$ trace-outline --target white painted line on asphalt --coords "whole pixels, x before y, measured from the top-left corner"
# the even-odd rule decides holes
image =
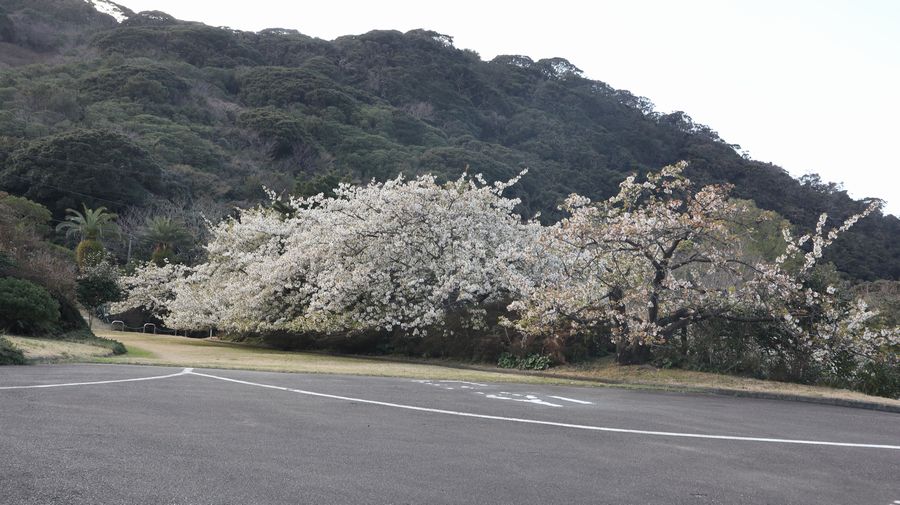
[[[523,398],[514,398],[507,396],[503,396],[490,394],[485,396],[485,398],[504,400],[509,400],[519,402],[543,405],[553,407],[562,407],[562,405],[552,403],[541,400],[533,395],[528,395]],[[516,396],[524,396],[522,395],[513,395]]]
[[[587,405],[592,405],[593,403],[592,402],[575,399],[565,397],[557,396],[552,396],[552,395],[547,397],[575,403]]]
[[[455,383],[464,384],[472,386],[487,387],[487,386],[488,385],[479,383],[457,380],[440,380],[437,382],[444,383]]]
[[[594,431],[666,437],[691,438],[751,442],[845,447],[900,450],[900,445],[854,443],[824,441],[755,437],[671,432],[629,429],[565,423],[463,412],[401,404],[321,393],[253,382],[229,378],[197,372],[182,372],[189,374],[229,382],[264,388],[279,390],[310,396],[417,411],[464,417],[567,428]]]
[[[74,386],[95,385],[128,382],[142,381],[164,379],[193,373],[193,368],[184,368],[181,372],[160,376],[145,377],[113,380],[86,382],[51,384],[36,385],[20,386],[0,386],[0,390],[29,389],[65,387]]]

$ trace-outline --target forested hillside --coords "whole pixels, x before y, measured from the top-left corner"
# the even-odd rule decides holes
[[[179,21],[161,12],[131,13],[120,23],[81,0],[0,0],[0,189],[43,203],[60,219],[68,208],[105,206],[124,215],[136,208],[176,208],[184,214],[201,210],[208,215],[261,200],[266,186],[278,192],[313,193],[326,190],[341,180],[360,181],[426,173],[454,179],[467,167],[491,180],[508,180],[527,166],[529,173],[515,189],[525,216],[540,212],[545,222],[559,218],[558,203],[572,191],[597,199],[611,196],[628,173],[648,171],[682,159],[690,162],[687,174],[698,183],[730,182],[735,195],[777,212],[807,230],[824,211],[838,220],[864,209],[865,203],[852,200],[839,186],[808,177],[798,182],[777,166],[745,158],[711,129],[695,123],[685,113],[660,114],[649,100],[584,77],[576,66],[562,58],[533,61],[526,56],[506,55],[483,62],[475,52],[454,48],[451,37],[429,31],[378,31],[326,41],[284,29],[244,32]],[[859,280],[900,279],[900,219],[876,214],[863,220],[828,251],[838,269]]]

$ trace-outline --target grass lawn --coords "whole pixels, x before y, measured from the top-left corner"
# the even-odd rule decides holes
[[[865,401],[900,407],[900,400],[872,396],[853,391],[833,388],[763,380],[738,376],[686,370],[657,368],[649,365],[623,366],[616,365],[611,357],[584,364],[556,367],[549,371],[558,376],[600,380],[615,383],[619,382],[634,385],[646,385],[679,389],[710,388],[719,389],[739,393],[770,393],[802,396],[807,397]]]
[[[874,402],[900,408],[900,400],[875,397],[851,391],[761,380],[709,373],[672,369],[659,369],[649,366],[618,366],[609,358],[586,364],[556,367],[544,373],[514,372],[487,366],[469,366],[435,360],[430,361],[357,357],[315,353],[282,351],[214,340],[102,330],[94,330],[97,335],[117,340],[125,344],[128,351],[125,355],[89,358],[95,362],[131,364],[166,365],[203,368],[241,369],[285,372],[320,373],[475,381],[578,385],[600,387],[613,385],[617,387],[690,391],[714,389],[739,393],[771,393],[822,399]]]
[[[85,343],[49,339],[13,336],[3,336],[22,352],[29,361],[36,362],[83,361],[111,355],[111,348]]]
[[[240,369],[285,372],[318,373],[476,381],[569,384],[577,381],[524,375],[514,375],[497,372],[454,368],[433,364],[399,362],[380,359],[314,353],[283,351],[241,344],[213,340],[127,332],[95,330],[96,335],[118,340],[124,344],[129,352],[123,355],[100,358],[92,361],[106,363],[164,365],[205,368]]]

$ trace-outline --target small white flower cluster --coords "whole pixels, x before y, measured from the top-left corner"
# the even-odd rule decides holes
[[[151,313],[161,316],[167,313],[167,306],[174,297],[174,287],[187,273],[186,267],[167,263],[161,267],[153,263],[146,263],[135,270],[133,275],[120,277],[119,281],[123,292],[127,294],[127,298],[123,301],[112,303],[110,309],[112,313],[123,312],[132,308],[142,307]]]

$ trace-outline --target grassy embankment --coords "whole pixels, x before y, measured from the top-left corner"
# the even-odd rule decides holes
[[[316,353],[282,351],[214,340],[94,330],[98,335],[123,342],[129,352],[118,356],[89,358],[95,362],[129,364],[164,365],[206,368],[239,369],[303,373],[321,373],[476,381],[481,382],[507,382],[593,386],[615,385],[619,387],[689,391],[720,390],[738,394],[774,394],[825,400],[873,402],[900,408],[900,401],[870,396],[858,392],[675,369],[659,369],[648,366],[619,366],[606,359],[589,364],[557,367],[545,373],[531,373],[513,372],[488,366],[478,366],[435,360],[410,360],[344,356]]]
[[[98,345],[91,343],[43,338],[38,338],[15,336],[4,336],[3,338],[9,342],[22,353],[28,362],[35,363],[60,362],[75,362],[113,355],[113,351],[110,347]]]

